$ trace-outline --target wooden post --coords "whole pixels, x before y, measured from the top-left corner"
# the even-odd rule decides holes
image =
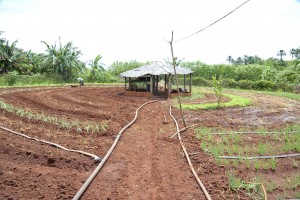
[[[125,92],[127,89],[127,78],[125,76]]]
[[[167,75],[164,75],[165,87],[164,85],[165,92],[167,90],[167,86],[166,88],[167,84]]]
[[[128,82],[129,80],[129,91],[133,90],[132,89],[131,85],[132,87],[131,80],[131,79],[130,76]]]
[[[179,90],[179,86],[177,73],[176,70],[176,62],[173,50],[173,30],[172,33],[171,41],[169,42],[170,44],[172,59],[173,66],[174,68],[174,72],[175,78],[178,94],[178,98],[179,106],[181,113],[182,120],[185,128],[186,126],[186,124],[183,113],[181,102]]]
[[[190,75],[190,80],[189,87],[190,87],[189,90],[191,96],[192,94],[192,72]]]
[[[150,91],[152,97],[153,95],[153,77],[154,76],[150,75]]]
[[[159,76],[157,76],[157,84],[156,82],[157,88],[157,92],[159,89]]]
[[[184,73],[184,93],[186,90],[186,75]]]

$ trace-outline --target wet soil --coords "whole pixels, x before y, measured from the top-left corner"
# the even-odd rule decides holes
[[[165,103],[171,103],[166,101],[160,101],[148,105],[141,109],[138,119],[124,134],[112,155],[81,199],[205,199],[191,172],[185,159],[177,139],[168,138],[176,132],[174,124],[169,116]],[[103,157],[111,145],[120,129],[133,119],[136,108],[150,100],[146,98],[130,97],[122,95],[123,88],[84,87],[84,88],[59,87],[55,88],[30,88],[0,89],[0,98],[16,107],[32,111],[34,113],[42,113],[59,117],[70,121],[75,120],[98,123],[104,120],[108,120],[108,130],[104,133],[78,133],[72,129],[63,129],[54,124],[20,117],[13,113],[0,109],[0,125],[28,135],[60,144],[69,148],[86,151]],[[0,199],[71,199],[98,164],[89,157],[72,152],[68,152],[0,130]],[[253,106],[245,108],[231,108],[212,111],[184,111],[188,124],[199,123],[203,126],[228,128],[235,129],[246,126],[250,128],[261,126],[278,128],[293,123],[299,123],[300,109],[300,102],[262,95],[242,94],[254,99]],[[232,191],[229,186],[226,174],[226,166],[218,165],[212,157],[200,150],[200,141],[196,139],[193,131],[187,131],[182,137],[189,153],[199,152],[191,157],[194,166],[201,180],[213,199],[250,199],[244,192]],[[180,119],[179,110],[174,110],[176,118]],[[162,124],[165,116],[168,123]],[[240,173],[246,177],[247,173]],[[275,173],[274,178],[279,174]]]

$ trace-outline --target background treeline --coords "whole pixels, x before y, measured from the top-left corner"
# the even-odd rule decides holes
[[[31,51],[26,51],[17,47],[18,41],[10,42],[1,36],[3,32],[0,31],[0,86],[25,85],[43,85],[67,83],[76,83],[77,77],[82,77],[86,83],[104,83],[119,82],[124,81],[119,77],[119,73],[147,64],[136,61],[131,61],[127,62],[117,61],[109,66],[105,66],[101,61],[101,55],[97,55],[92,59],[86,62],[80,61],[81,51],[70,42],[63,44],[60,39],[56,44],[50,44],[44,41],[40,41],[45,47],[45,52],[37,54]],[[285,61],[286,52],[279,50],[277,54],[277,58],[271,58],[264,60],[257,56],[251,56],[245,55],[242,57],[235,58],[228,56],[227,60],[228,64],[216,65],[208,65],[199,61],[189,62],[180,62],[180,66],[189,67],[194,71],[193,80],[193,85],[210,86],[212,82],[212,77],[215,76],[222,82],[224,87],[230,87],[246,89],[272,90],[293,91],[299,91],[300,77],[300,46],[299,48],[291,49],[289,53],[292,57],[292,61]]]
[[[247,89],[268,90],[278,90],[292,92],[300,92],[300,61],[299,57],[291,61],[285,61],[280,59],[272,58],[265,60],[260,59],[259,63],[245,64],[212,65],[207,65],[203,63],[199,62],[187,62],[181,63],[181,65],[187,67],[191,68],[194,72],[193,77],[193,85],[212,86],[212,77],[216,75],[217,79],[219,79],[224,87],[235,88]]]

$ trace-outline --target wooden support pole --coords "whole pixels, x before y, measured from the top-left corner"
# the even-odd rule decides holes
[[[190,89],[189,90],[191,96],[192,94],[192,72],[190,75],[190,81],[189,85]]]
[[[159,76],[156,76],[156,90],[158,93],[158,87],[159,89],[158,85],[159,81]]]
[[[181,114],[182,122],[183,120],[184,127],[186,127],[186,123],[184,117],[182,108],[180,95],[179,91],[179,87],[178,78],[176,70],[176,62],[173,50],[173,30],[172,33],[171,41],[169,42],[170,44],[172,59],[173,66],[174,70],[175,79],[177,88],[178,96],[178,101]]]
[[[125,90],[126,92],[127,82],[126,84],[127,78],[125,77],[124,76],[125,80]]]
[[[167,75],[164,75],[165,86],[164,87],[165,91],[167,91],[167,86],[166,88],[167,84]]]
[[[150,75],[150,91],[152,97],[153,95],[153,77],[154,76]]]
[[[186,75],[184,73],[184,93],[186,90]]]

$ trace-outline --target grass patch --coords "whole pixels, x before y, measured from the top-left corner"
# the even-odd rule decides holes
[[[250,90],[234,89],[226,89],[226,91],[234,91],[250,93],[264,94],[274,96],[282,97],[295,100],[300,100],[300,95],[295,93],[284,92],[280,91],[275,92],[271,91],[264,91]]]
[[[229,94],[224,94],[222,95],[230,99],[230,101],[223,103],[220,104],[220,108],[235,107],[244,107],[248,106],[252,104],[252,100],[249,98],[247,98],[235,95]],[[217,101],[216,103],[195,104],[182,104],[182,108],[185,109],[192,109],[190,110],[202,109],[206,110],[211,109],[215,109],[219,108],[218,105]]]

